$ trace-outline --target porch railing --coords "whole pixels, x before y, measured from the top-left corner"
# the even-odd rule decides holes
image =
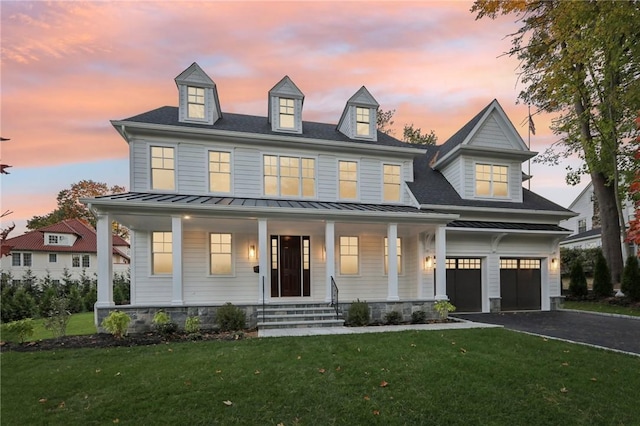
[[[263,275],[262,280],[262,322],[264,325],[265,319],[265,278]]]
[[[336,319],[339,319],[339,290],[337,285],[332,275],[331,280],[331,306],[333,306],[335,310],[336,314]]]

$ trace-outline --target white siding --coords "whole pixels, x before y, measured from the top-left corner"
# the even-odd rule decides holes
[[[149,179],[150,175],[148,146],[146,142],[141,140],[130,141],[130,154],[131,158],[130,163],[130,175],[131,191],[138,192],[147,192],[150,188],[150,184]]]
[[[237,196],[252,198],[256,198],[262,196],[262,155],[258,149],[244,148],[236,148],[233,152],[232,159],[234,163],[232,172],[233,190]]]
[[[338,182],[337,161],[334,155],[319,155],[318,158],[317,168],[318,190],[318,198],[322,200],[336,200],[338,197],[337,186]]]
[[[382,177],[381,161],[369,158],[362,158],[359,163],[359,175],[360,201],[363,203],[380,203],[382,199],[381,187]]]
[[[467,197],[464,192],[461,180],[464,170],[464,159],[459,157],[458,157],[440,171],[443,175],[452,186],[463,198]]]
[[[177,173],[177,187],[182,194],[205,194],[208,190],[208,155],[201,145],[189,144],[180,144],[178,156],[176,163]]]
[[[496,112],[495,112],[489,116],[474,135],[473,139],[469,143],[469,145],[511,150],[520,148],[513,145],[510,138],[505,134],[502,128],[496,119]]]
[[[132,231],[136,234],[133,239],[132,253],[136,260],[136,264],[131,273],[136,275],[132,279],[131,293],[132,292],[132,300],[135,300],[137,304],[170,304],[172,295],[172,278],[170,275],[156,276],[151,276],[151,261],[150,256],[151,252],[150,245],[151,241],[149,232],[144,232]]]

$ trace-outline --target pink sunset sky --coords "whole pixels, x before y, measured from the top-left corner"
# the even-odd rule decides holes
[[[1,210],[14,212],[1,220],[3,227],[15,221],[14,237],[24,232],[27,219],[53,211],[58,192],[83,179],[129,187],[128,147],[108,121],[125,118],[165,105],[177,105],[177,90],[173,79],[193,62],[197,62],[217,84],[222,111],[266,116],[268,90],[287,74],[305,94],[303,120],[337,123],[347,100],[364,84],[384,110],[395,110],[395,137],[401,137],[404,123],[426,131],[434,130],[441,144],[491,101],[497,98],[526,142],[527,138],[527,105],[517,104],[517,94],[524,88],[517,81],[518,61],[502,55],[511,45],[507,35],[519,28],[513,17],[476,21],[467,1],[368,2],[364,1],[265,2],[151,2],[55,2],[4,1],[0,2],[2,50],[1,67],[1,135],[12,140],[0,143],[1,163],[14,166],[1,179]],[[566,208],[587,184],[570,187],[564,182],[565,164],[554,168],[533,163],[531,189]],[[549,131],[550,115],[535,115],[536,135],[531,137],[531,149],[541,153],[558,138]]]

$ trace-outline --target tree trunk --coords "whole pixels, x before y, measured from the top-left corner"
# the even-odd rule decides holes
[[[591,176],[594,192],[598,201],[601,224],[601,230],[602,250],[611,273],[611,278],[614,283],[619,283],[623,268],[623,259],[621,245],[621,232],[616,203],[615,188],[612,182],[608,184],[605,176],[601,173],[592,172]]]

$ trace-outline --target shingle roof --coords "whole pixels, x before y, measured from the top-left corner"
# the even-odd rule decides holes
[[[447,227],[454,228],[494,229],[515,230],[540,231],[567,232],[571,232],[571,231],[556,225],[550,224],[522,223],[501,222],[481,221],[474,221],[456,220],[447,224]]]
[[[267,117],[228,113],[224,112],[222,118],[212,125],[181,122],[178,119],[178,107],[165,106],[126,119],[121,121],[130,122],[165,125],[216,130],[242,132],[277,136],[284,139],[293,137],[298,138],[321,139],[332,141],[356,143],[360,144],[377,145],[417,149],[422,149],[422,147],[400,141],[382,132],[378,132],[377,141],[355,139],[351,139],[338,131],[335,125],[315,122],[303,121],[303,134],[291,134],[272,131],[268,121]]]
[[[491,106],[495,100],[490,103],[468,122],[459,130],[454,134],[446,141],[442,144],[438,146],[439,151],[438,158],[442,158],[449,152],[457,146],[461,144],[466,138]]]
[[[414,158],[414,182],[408,182],[409,187],[418,202],[425,205],[438,205],[513,209],[524,210],[537,210],[567,213],[571,211],[528,190],[523,187],[523,202],[481,200],[463,199],[441,173],[432,169],[429,164],[431,160],[438,150],[438,146],[429,146],[426,155]]]
[[[595,228],[590,230],[570,236],[562,240],[563,243],[581,239],[586,238],[596,237],[600,237],[601,233],[601,228]]]
[[[70,219],[32,231],[19,236],[7,239],[4,243],[16,251],[31,251],[96,253],[97,240],[96,236],[96,232],[93,227],[79,219]],[[78,238],[72,246],[44,245],[44,232],[71,234],[75,234]],[[113,235],[113,246],[130,246],[127,241],[117,235]],[[114,254],[118,254],[126,257],[123,253],[114,247]]]

